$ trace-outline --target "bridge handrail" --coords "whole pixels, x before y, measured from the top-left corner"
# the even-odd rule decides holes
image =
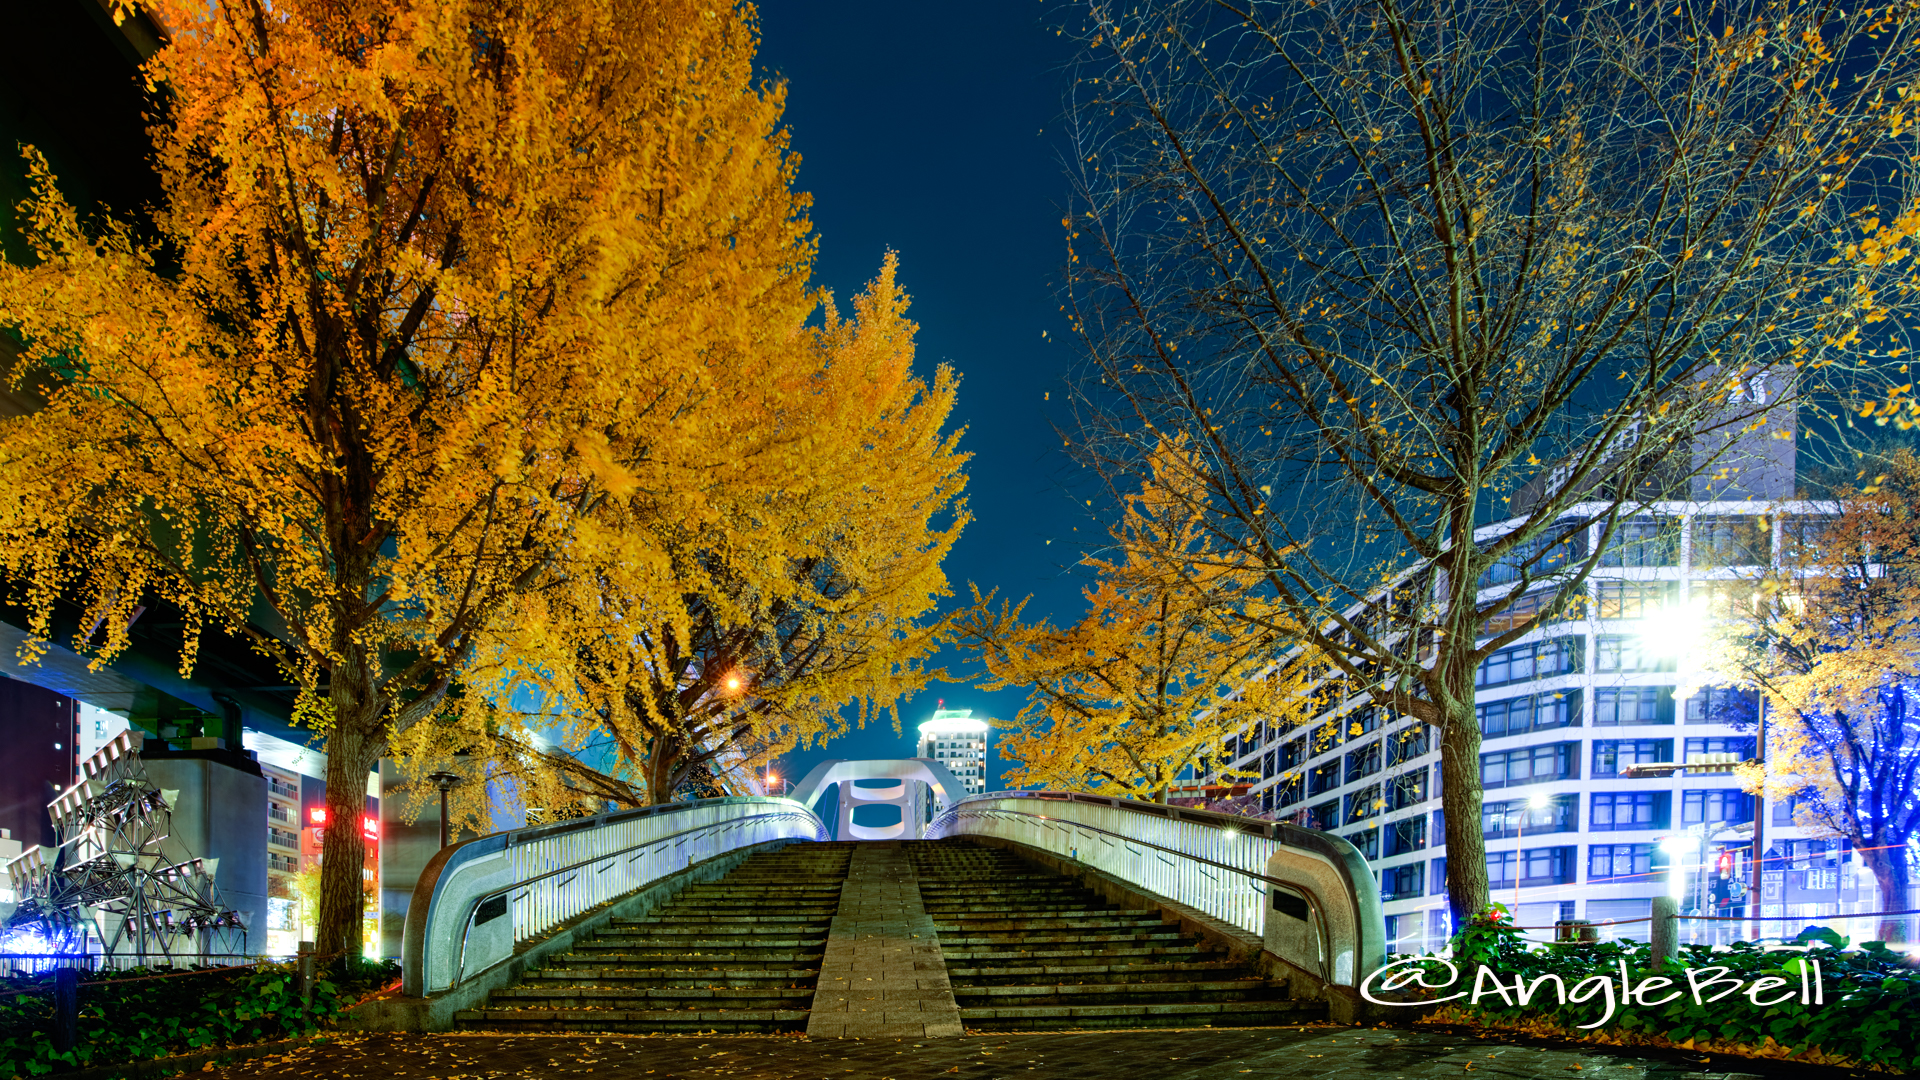
[[[1274,888],[1304,897],[1321,940],[1332,942],[1340,928],[1328,924],[1328,912],[1347,908],[1355,938],[1353,954],[1336,968],[1336,954],[1330,948],[1318,960],[1323,981],[1351,986],[1384,957],[1385,944],[1378,889],[1363,857],[1346,839],[1286,823],[1085,793],[1014,790],[969,796],[934,818],[925,832],[929,838],[967,834],[996,835],[1032,845],[1103,871],[1266,939]],[[1270,873],[1279,854],[1289,851],[1312,855],[1328,872],[1319,884],[1305,876],[1280,877]],[[1104,847],[1082,853],[1076,831]],[[1330,895],[1325,881],[1337,882],[1345,896]]]
[[[422,871],[406,913],[402,952],[403,993],[415,997],[440,992],[511,954],[513,944],[542,936],[570,919],[696,862],[738,848],[779,839],[825,840],[826,828],[816,815],[791,799],[772,797],[726,797],[627,810],[543,826],[504,831],[455,843],[437,852]]]

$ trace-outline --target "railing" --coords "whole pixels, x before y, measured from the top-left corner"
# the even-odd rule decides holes
[[[740,848],[776,840],[825,840],[826,826],[802,805],[785,798],[741,797],[665,805],[479,837],[448,846],[436,854],[419,877],[406,917],[403,944],[403,992],[416,997],[440,992],[510,956],[515,944],[543,936],[567,921],[699,861]]]
[[[1291,825],[1210,812],[1078,793],[1005,791],[966,798],[936,817],[926,829],[929,838],[969,835],[993,836],[1029,845],[1096,869],[1260,937],[1275,954],[1318,975],[1326,983],[1350,987],[1385,958],[1384,924],[1377,888],[1360,852],[1340,837]]]
[[[0,953],[0,979],[39,974],[72,967],[83,972],[123,971],[147,968],[170,970],[183,970],[250,966],[272,961],[277,958],[250,954],[202,954],[184,953],[177,957],[154,954],[46,953]]]

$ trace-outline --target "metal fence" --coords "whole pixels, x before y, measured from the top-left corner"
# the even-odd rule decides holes
[[[178,956],[117,954],[105,955],[96,953],[0,953],[0,979],[43,973],[69,968],[85,972],[122,971],[146,968],[182,970],[200,968],[243,967],[271,961],[289,959],[246,954],[185,954]]]
[[[979,834],[1009,839],[1084,863],[1256,935],[1262,935],[1269,883],[1265,877],[1269,859],[1283,847],[1273,823],[1146,803],[1061,792],[1003,791],[967,798],[934,818],[926,831],[929,838]]]
[[[515,943],[543,937],[569,920],[707,858],[772,840],[826,840],[824,823],[801,804],[785,798],[734,797],[652,807],[475,838],[442,849],[422,873],[407,914],[402,958],[404,993],[419,996],[441,991],[509,956]]]

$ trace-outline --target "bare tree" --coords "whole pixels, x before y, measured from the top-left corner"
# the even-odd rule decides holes
[[[1435,726],[1441,748],[1451,907],[1457,920],[1488,905],[1474,685],[1479,662],[1567,609],[1623,519],[1654,500],[1754,492],[1779,483],[1799,408],[1853,394],[1911,417],[1894,364],[1910,282],[1912,132],[1905,95],[1920,69],[1911,5],[1871,8],[1758,0],[1629,5],[1609,0],[1521,3],[1498,0],[1083,0],[1068,27],[1084,44],[1069,113],[1077,193],[1067,219],[1071,264],[1066,305],[1089,359],[1077,396],[1080,454],[1120,489],[1138,481],[1159,439],[1184,433],[1193,448],[1206,515],[1220,542],[1264,566],[1274,605],[1359,694]]]

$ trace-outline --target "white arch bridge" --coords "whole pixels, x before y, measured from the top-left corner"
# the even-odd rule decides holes
[[[1259,938],[1275,960],[1294,972],[1296,996],[1325,997],[1337,1018],[1360,1007],[1360,983],[1384,962],[1386,942],[1379,890],[1359,850],[1338,836],[1281,823],[1084,793],[1008,791],[961,797],[962,785],[935,760],[900,760],[823,762],[787,797],[727,797],[669,804],[468,839],[438,850],[421,873],[405,915],[402,989],[419,1015],[406,1026],[429,1028],[516,977],[531,950],[544,949],[594,920],[656,904],[694,881],[717,879],[755,851],[830,839],[834,834],[813,810],[828,787],[840,786],[839,839],[884,842],[972,838],[1063,868],[1092,870],[1140,892],[1196,911]],[[901,815],[890,824],[865,825],[854,819],[862,806],[898,806]]]

